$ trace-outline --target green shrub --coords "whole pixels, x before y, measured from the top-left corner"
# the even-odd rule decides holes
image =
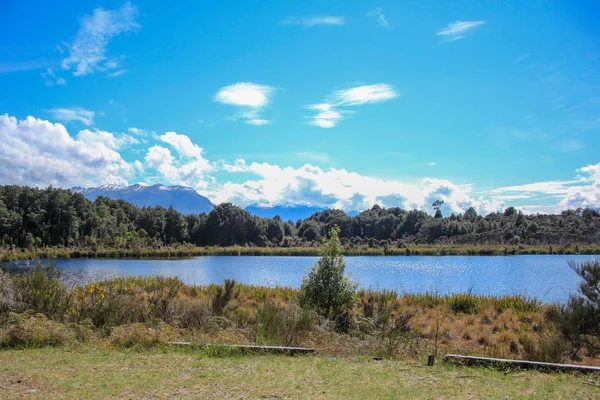
[[[22,299],[27,308],[43,314],[52,319],[62,321],[66,312],[71,307],[71,298],[69,290],[64,286],[60,280],[60,271],[53,265],[43,266],[38,263],[23,277],[19,280]]]
[[[213,314],[218,315],[222,315],[224,309],[229,302],[234,296],[235,281],[230,279],[226,279],[223,286],[218,286],[214,295],[212,299],[212,308]]]
[[[25,313],[21,314],[11,313],[8,322],[8,328],[1,333],[0,338],[0,346],[5,347],[16,347],[21,348],[34,347],[55,346],[74,343],[88,334],[82,334],[83,328],[78,331],[73,329],[69,326],[48,319],[42,314]]]
[[[582,280],[579,286],[579,295],[572,294],[567,304],[560,306],[556,312],[552,316],[563,336],[570,341],[573,347],[572,352],[572,358],[579,358],[581,349],[585,347],[590,353],[597,353],[600,349],[599,341],[600,337],[600,258],[583,262],[569,261],[569,265],[579,276]]]
[[[281,345],[286,346],[299,345],[307,333],[313,330],[315,319],[313,311],[305,309],[303,310],[296,306],[292,305],[287,308],[281,308],[271,303],[266,303],[257,311],[256,318],[256,325],[257,341],[264,344]]]
[[[127,348],[151,348],[158,345],[167,343],[172,333],[170,328],[165,324],[160,324],[156,327],[150,327],[145,324],[137,323],[119,326],[113,328],[110,337],[110,344],[116,347]]]
[[[449,296],[447,301],[450,308],[454,313],[474,314],[477,304],[478,300],[476,295],[473,295],[470,289],[468,293],[454,293]]]
[[[17,293],[14,284],[13,278],[6,272],[0,269],[0,326],[7,319],[10,312],[14,311],[17,304],[17,299],[16,297]]]
[[[335,227],[330,232],[330,239],[323,241],[320,258],[304,280],[300,292],[300,301],[302,306],[312,308],[319,314],[334,321],[339,330],[348,330],[352,322],[352,313],[355,303],[355,293],[357,285],[344,275],[345,267],[345,260],[342,254],[343,248],[339,239],[339,228]]]

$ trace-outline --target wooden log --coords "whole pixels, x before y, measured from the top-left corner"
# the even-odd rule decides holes
[[[281,346],[272,346],[250,345],[226,344],[199,344],[191,342],[168,342],[167,344],[171,345],[182,346],[196,346],[200,347],[217,346],[236,348],[253,351],[264,351],[280,353],[289,353],[293,355],[297,353],[306,354],[315,352],[314,348],[295,347]]]
[[[600,372],[600,367],[566,364],[549,363],[523,360],[517,360],[481,357],[464,356],[462,355],[449,354],[443,357],[443,362],[452,362],[464,365],[473,366],[477,365],[482,366],[505,366],[505,365],[517,367],[524,369],[533,369],[555,371],[573,371],[590,373],[588,372]]]

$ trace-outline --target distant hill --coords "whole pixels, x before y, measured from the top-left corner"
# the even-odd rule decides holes
[[[184,214],[195,214],[208,213],[214,208],[214,204],[207,198],[201,195],[192,188],[184,186],[167,186],[160,184],[150,186],[138,184],[129,186],[105,185],[98,187],[85,188],[79,187],[71,188],[71,191],[80,193],[93,202],[99,196],[105,196],[111,199],[123,199],[139,207],[160,205],[166,208],[172,206],[178,211]]]
[[[288,203],[282,204],[252,204],[246,207],[245,209],[252,214],[265,218],[271,218],[277,215],[279,215],[283,221],[291,220],[295,222],[299,219],[306,219],[316,212],[320,212],[326,209],[322,207],[310,206],[307,205]],[[346,213],[350,216],[354,216],[358,214],[358,212],[354,212]]]

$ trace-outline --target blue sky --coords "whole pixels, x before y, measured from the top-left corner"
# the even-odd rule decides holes
[[[460,211],[472,205],[484,214],[513,204],[529,212],[554,212],[568,207],[600,206],[600,41],[599,6],[591,1],[467,2],[344,2],[340,1],[266,2],[133,2],[93,1],[68,2],[2,1],[0,13],[0,183],[68,187],[76,185],[155,183],[190,185],[215,202],[231,201],[237,204],[293,202],[355,210],[377,204],[430,210],[433,199],[446,200],[445,212]]]

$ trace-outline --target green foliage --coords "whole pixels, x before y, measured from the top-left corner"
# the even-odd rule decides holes
[[[262,344],[291,346],[300,344],[305,335],[313,329],[315,321],[314,313],[310,310],[306,309],[302,309],[293,305],[286,308],[280,307],[270,302],[266,302],[262,307],[258,309],[256,316],[256,326],[257,342]]]
[[[313,308],[321,315],[334,321],[339,329],[348,329],[351,322],[351,316],[355,301],[355,292],[358,285],[344,275],[345,267],[345,260],[342,254],[342,248],[339,238],[339,228],[335,227],[329,232],[330,238],[324,241],[321,250],[321,256],[317,263],[303,280],[300,296],[301,305]]]
[[[574,350],[573,356],[577,357],[582,348],[585,348],[592,353],[600,352],[600,258],[596,258],[598,259],[579,262],[574,261],[570,261],[569,265],[579,276],[582,280],[579,286],[580,295],[571,295],[568,303],[560,307],[554,316],[561,333],[573,344]]]
[[[78,330],[73,329],[69,326],[48,319],[42,314],[29,312],[21,314],[11,313],[8,323],[8,328],[0,336],[0,347],[13,347],[22,348],[35,347],[54,346],[77,342],[77,338],[84,338],[89,335],[81,334],[85,327],[78,327]]]
[[[12,253],[3,259],[23,258],[43,253],[48,246],[60,249],[83,249],[94,256],[138,256],[156,251],[161,255],[176,256],[163,246],[178,247],[187,243],[197,246],[303,247],[309,249],[319,243],[333,227],[338,226],[340,239],[355,254],[368,253],[371,249],[381,255],[392,243],[414,246],[419,244],[458,245],[475,245],[470,254],[482,254],[481,245],[543,246],[560,245],[563,252],[579,253],[579,249],[567,246],[600,244],[600,214],[592,209],[568,210],[559,215],[525,215],[511,207],[502,212],[482,216],[472,207],[461,213],[444,217],[439,208],[444,202],[436,201],[433,205],[437,212],[432,216],[420,210],[408,210],[375,206],[352,217],[339,210],[325,210],[295,223],[282,221],[278,216],[270,219],[253,216],[245,210],[230,203],[219,204],[207,214],[184,216],[172,207],[168,209],[159,206],[139,208],[125,201],[99,197],[93,203],[78,193],[56,188],[38,189],[11,185],[0,187],[0,250],[28,249],[30,253]],[[520,252],[520,247],[512,251]]]
[[[59,279],[60,273],[55,265],[49,265],[43,266],[38,263],[22,278],[17,281],[17,285],[21,287],[22,302],[26,305],[27,309],[32,309],[47,316],[47,317],[60,320],[71,305],[71,297],[69,292]]]
[[[214,295],[212,299],[212,310],[213,314],[218,315],[222,315],[223,311],[234,295],[235,281],[230,279],[226,279],[223,286],[218,286]]]

